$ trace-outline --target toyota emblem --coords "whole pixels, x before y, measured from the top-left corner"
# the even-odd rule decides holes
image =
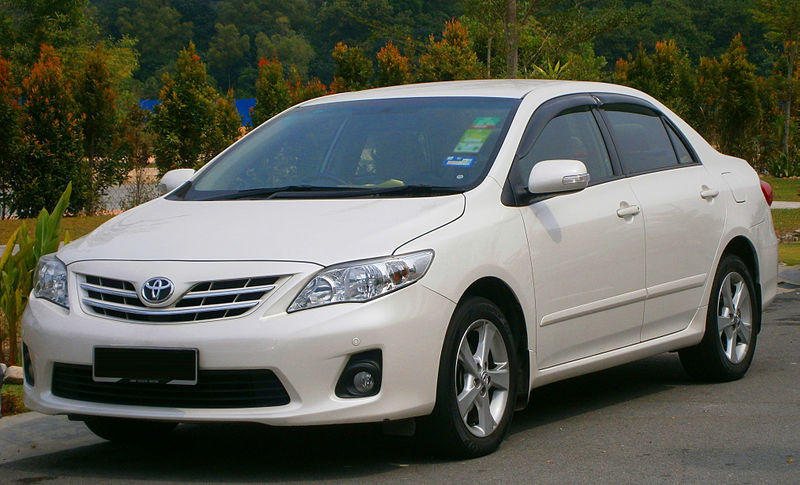
[[[164,277],[155,277],[146,281],[143,285],[141,291],[141,295],[145,303],[155,305],[162,303],[169,299],[172,295],[174,290],[174,285],[170,280]]]

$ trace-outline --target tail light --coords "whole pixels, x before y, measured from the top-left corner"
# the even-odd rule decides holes
[[[762,192],[768,205],[771,206],[773,199],[773,190],[770,184],[762,180],[761,179],[760,184]]]

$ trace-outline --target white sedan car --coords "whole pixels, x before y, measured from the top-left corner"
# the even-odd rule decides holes
[[[319,98],[290,109],[258,127],[198,172],[176,171],[164,177],[172,192],[111,219],[93,233],[40,260],[35,288],[23,318],[25,404],[34,410],[81,419],[99,436],[113,440],[151,440],[182,422],[247,421],[281,426],[385,421],[393,430],[416,431],[449,455],[476,456],[494,451],[508,430],[514,410],[526,406],[532,388],[663,352],[678,351],[687,373],[700,379],[722,381],[743,377],[753,359],[762,311],[776,294],[777,248],[769,207],[769,190],[745,161],[720,154],[687,124],[652,97],[630,88],[600,83],[519,80],[451,82],[386,88]]]

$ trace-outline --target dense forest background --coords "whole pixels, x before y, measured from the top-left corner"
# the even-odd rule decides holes
[[[361,48],[371,57],[388,41],[393,41],[408,56],[420,51],[430,34],[439,35],[446,20],[461,17],[471,29],[480,61],[486,59],[486,30],[497,29],[495,50],[502,56],[501,25],[490,26],[500,1],[440,0],[89,0],[66,0],[61,2],[4,0],[0,2],[0,47],[5,53],[25,51],[30,62],[37,44],[28,45],[33,40],[66,47],[101,41],[120,50],[129,49],[135,52],[127,62],[135,62],[127,88],[142,98],[157,98],[163,73],[175,70],[178,52],[193,40],[199,54],[207,63],[213,82],[221,92],[234,87],[237,97],[254,97],[258,59],[277,57],[287,69],[293,65],[302,78],[318,78],[326,85],[332,81],[334,67],[331,52],[338,41]],[[764,41],[765,28],[753,17],[754,0],[708,0],[701,2],[689,0],[587,0],[519,2],[519,11],[530,8],[535,21],[559,35],[570,29],[591,29],[585,41],[580,43],[585,53],[590,47],[598,59],[598,69],[610,79],[616,60],[634,52],[639,44],[652,47],[657,41],[674,40],[695,64],[702,57],[720,56],[739,32],[759,75],[769,75],[781,47]],[[504,69],[496,69],[491,77],[504,77]],[[30,9],[18,8],[25,3],[32,4]]]
[[[97,212],[109,187],[131,178],[130,169],[147,167],[154,160],[160,173],[176,167],[199,167],[243,133],[235,99],[256,98],[252,121],[256,124],[295,103],[329,93],[412,82],[460,79],[513,77],[609,81],[629,85],[654,95],[688,121],[722,151],[748,159],[759,171],[779,176],[800,175],[800,154],[795,144],[798,128],[800,9],[800,0],[373,0],[25,0],[0,0],[0,137],[0,216],[35,214],[41,206],[50,206],[69,180],[74,184],[71,212]],[[141,99],[158,99],[152,112],[139,109]]]

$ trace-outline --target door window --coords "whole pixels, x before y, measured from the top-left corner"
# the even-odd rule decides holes
[[[677,134],[671,125],[667,124],[667,130],[676,152],[679,164],[688,164],[695,163],[694,159],[681,138]]]
[[[621,163],[628,173],[637,173],[666,168],[678,165],[678,160],[667,132],[659,114],[647,108],[633,105],[608,105],[603,107],[609,125],[612,132]]]
[[[570,110],[555,117],[548,123],[537,138],[531,149],[519,162],[519,177],[526,182],[533,166],[540,161],[558,159],[580,160],[584,163],[590,175],[591,182],[596,182],[613,177],[611,161],[600,131],[594,117],[588,107],[582,107],[575,110]]]

